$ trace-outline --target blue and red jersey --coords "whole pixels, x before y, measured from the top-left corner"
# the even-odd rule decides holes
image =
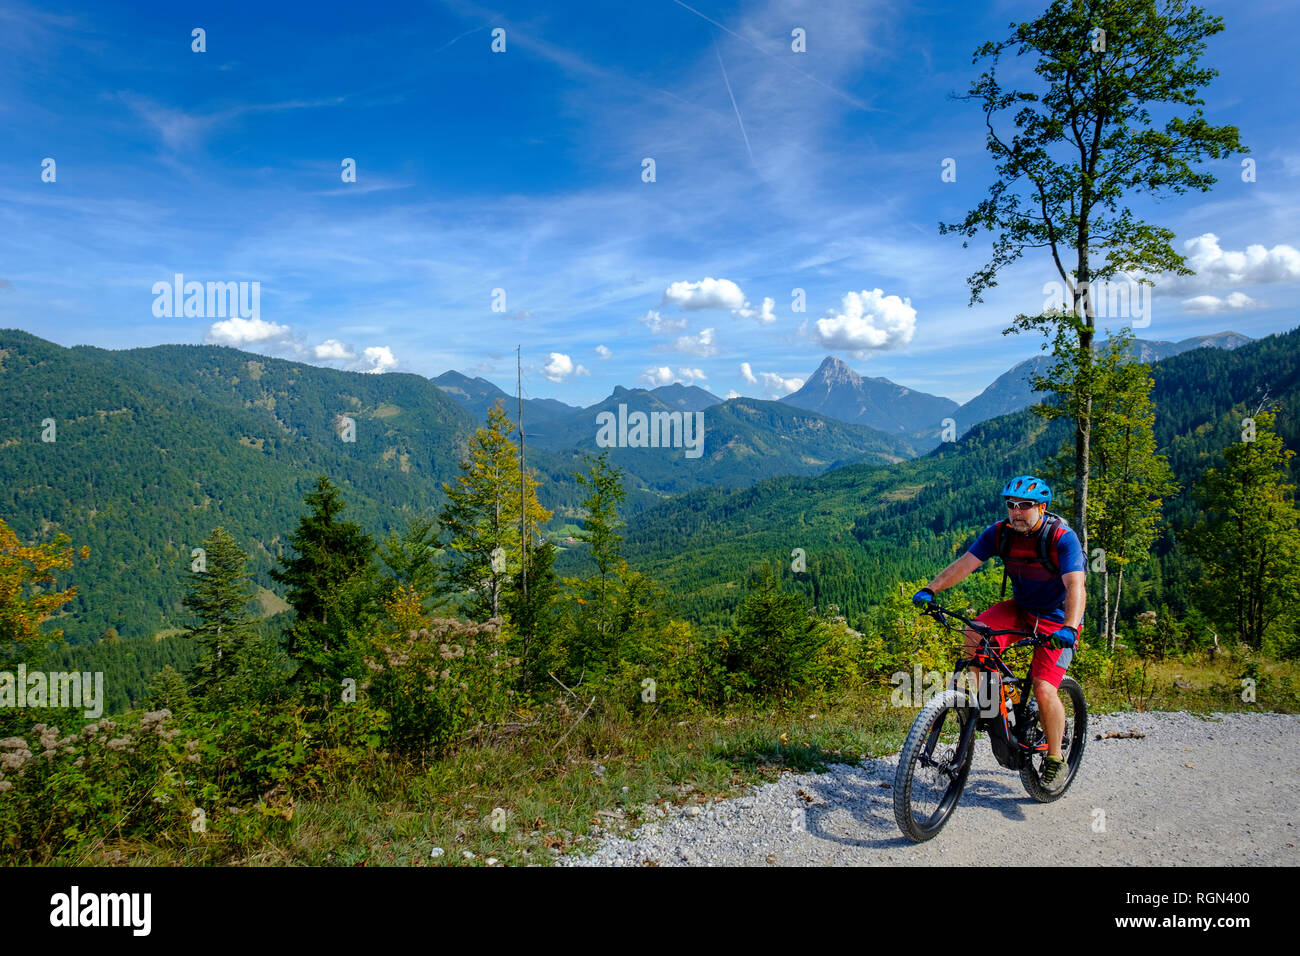
[[[1086,561],[1077,535],[1067,527],[1057,540],[1055,558],[1059,571],[1058,575],[1038,563],[1039,551],[1038,536],[1044,532],[1047,522],[1041,518],[1034,531],[1026,535],[1007,526],[1001,532],[1010,538],[1010,552],[1006,564],[1007,576],[1011,582],[1013,600],[1022,607],[1038,615],[1063,623],[1066,590],[1060,576],[1071,571],[1086,571]],[[982,562],[997,554],[998,522],[984,529],[968,552]]]

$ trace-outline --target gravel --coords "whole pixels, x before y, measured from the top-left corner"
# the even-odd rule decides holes
[[[898,755],[832,767],[825,774],[787,774],[742,796],[703,806],[645,808],[651,820],[627,837],[606,833],[588,843],[589,855],[574,854],[555,861],[565,866],[745,866],[1003,864],[1293,866],[1300,862],[1300,826],[1296,822],[1300,788],[1300,715],[1256,714],[1127,713],[1092,716],[1083,763],[1066,796],[1050,804],[1037,804],[1026,795],[1017,773],[998,766],[982,733],[962,800],[944,828],[933,840],[915,845],[902,836],[894,820],[892,786]],[[1097,739],[1097,735],[1131,730],[1146,737]]]

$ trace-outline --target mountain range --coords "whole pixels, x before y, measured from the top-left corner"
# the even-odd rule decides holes
[[[999,377],[977,396],[961,406],[956,416],[959,431],[989,419],[1026,408],[1038,401],[1030,383],[1035,376],[1045,375],[1052,363],[1050,356],[1040,355],[1021,362]],[[1221,333],[1193,337],[1176,342],[1135,339],[1128,351],[1138,360],[1148,364],[1199,348],[1210,347],[1231,351],[1254,340],[1235,332],[1227,331]]]
[[[796,391],[779,399],[780,403],[909,440],[905,447],[927,451],[940,442],[946,419],[952,419],[957,435],[990,418],[1022,410],[1042,399],[1032,390],[1032,377],[1046,373],[1052,358],[1043,354],[1016,364],[965,404],[903,386],[883,377],[865,378],[840,359],[829,355]],[[613,394],[599,403],[581,409],[552,399],[524,399],[525,437],[551,447],[578,443],[578,433],[591,427],[594,415],[630,395],[645,410],[703,410],[724,402],[704,388],[677,383],[649,390],[615,387]],[[458,372],[451,370],[431,380],[481,420],[491,405],[500,401],[513,417],[519,400],[482,378],[469,378]],[[1128,351],[1146,364],[1204,347],[1231,350],[1254,340],[1235,332],[1228,331],[1174,342],[1136,339]]]
[[[624,550],[629,561],[673,594],[678,612],[699,623],[726,625],[761,564],[774,565],[786,584],[822,608],[834,604],[852,620],[908,581],[926,581],[971,544],[976,534],[999,516],[997,490],[1010,475],[1039,471],[1045,460],[1071,440],[1069,420],[1046,421],[1024,409],[985,420],[920,457],[886,467],[859,463],[812,477],[778,477],[741,489],[700,489],[629,519]],[[1131,611],[1154,609],[1141,602],[1154,590],[1177,617],[1185,613],[1198,569],[1176,538],[1202,516],[1191,486],[1211,467],[1223,468],[1223,449],[1242,440],[1242,419],[1266,403],[1276,413],[1276,430],[1288,449],[1300,448],[1300,329],[1224,348],[1181,348],[1152,366],[1155,437],[1182,490],[1163,504],[1163,534],[1152,550],[1153,561],[1137,563],[1123,581]],[[793,573],[790,561],[794,548],[803,549],[806,572]],[[1291,482],[1300,482],[1299,455],[1290,462]],[[990,595],[998,594],[993,574]],[[1067,515],[1066,504],[1052,505]]]
[[[345,372],[216,346],[170,345],[113,351],[84,346],[65,348],[20,330],[0,330],[0,515],[25,542],[49,541],[60,532],[91,548],[91,560],[60,578],[60,587],[81,582],[73,601],[55,621],[71,642],[89,641],[113,627],[126,639],[176,625],[191,552],[220,524],[242,543],[268,608],[277,603],[269,574],[304,508],[303,496],[322,472],[341,489],[349,518],[377,537],[402,526],[412,515],[437,512],[482,419],[461,402],[495,397],[490,388],[455,396],[419,374]],[[704,455],[696,459],[660,448],[610,448],[611,459],[625,471],[625,514],[633,514],[676,494],[705,486],[738,487],[779,474],[812,475],[853,461],[894,462],[918,453],[908,441],[774,402],[737,399],[709,405]],[[572,477],[596,451],[595,409],[564,412],[543,399],[525,410],[525,421],[551,411],[553,423],[527,445],[528,462],[545,484],[544,506],[554,511],[553,532],[577,518],[584,492]],[[600,407],[682,415],[713,399],[701,390],[669,389],[658,396],[640,388],[616,390]]]
[[[47,541],[60,531],[92,549],[90,561],[59,579],[61,587],[78,581],[77,597],[55,623],[73,643],[92,640],[112,626],[124,637],[151,634],[185,619],[180,606],[190,554],[216,525],[223,525],[245,547],[267,611],[281,606],[269,574],[304,508],[302,497],[320,473],[329,474],[347,502],[346,516],[377,537],[403,525],[411,515],[437,512],[489,404],[502,400],[513,417],[515,400],[490,382],[449,372],[433,380],[409,373],[366,374],[346,372],[215,346],[171,345],[113,351],[84,346],[66,348],[19,330],[0,330],[0,515],[24,541]],[[673,496],[702,489],[744,489],[766,479],[800,480],[854,467],[889,468],[916,458],[935,444],[936,412],[959,418],[954,403],[875,379],[863,379],[830,359],[811,393],[822,408],[859,419],[849,422],[793,401],[723,400],[696,386],[617,389],[597,404],[580,409],[549,398],[524,400],[527,460],[543,480],[543,506],[554,510],[553,532],[578,519],[583,492],[571,476],[597,447],[597,415],[705,415],[706,439],[699,459],[668,448],[611,447],[610,459],[625,472],[625,515],[631,518]]]

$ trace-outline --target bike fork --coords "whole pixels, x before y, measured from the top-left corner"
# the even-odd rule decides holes
[[[951,777],[955,777],[968,760],[973,747],[977,721],[965,707],[957,710],[961,731],[951,764],[943,770]],[[920,763],[941,770],[933,757],[934,748],[938,745],[942,725],[937,724],[930,731],[920,757]]]

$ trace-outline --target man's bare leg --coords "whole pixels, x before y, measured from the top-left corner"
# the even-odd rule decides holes
[[[1060,758],[1062,754],[1061,745],[1065,723],[1065,710],[1057,689],[1049,681],[1036,677],[1033,682],[1034,693],[1038,703],[1040,718],[1047,739],[1049,750],[1049,756]]]

